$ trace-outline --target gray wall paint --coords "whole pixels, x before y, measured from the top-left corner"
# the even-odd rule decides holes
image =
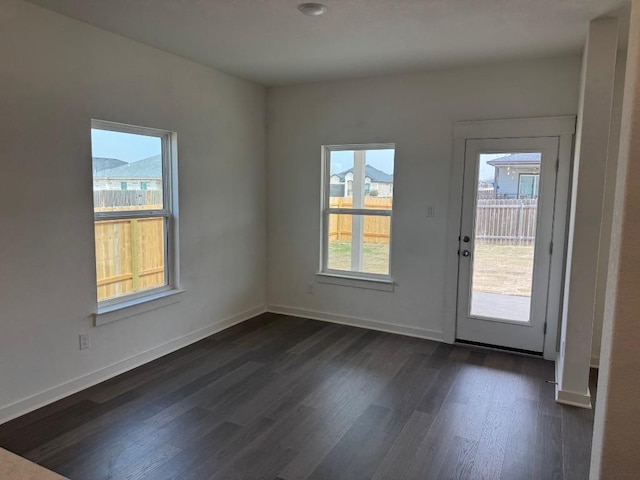
[[[444,312],[446,260],[447,224],[453,125],[455,121],[577,114],[580,57],[567,57],[437,72],[323,83],[269,89],[267,100],[268,137],[267,142],[268,186],[268,302],[270,306],[293,308],[323,316],[331,314],[391,324],[393,329],[440,339],[445,319],[450,322],[451,312]],[[396,142],[395,207],[393,220],[392,273],[397,285],[393,293],[316,283],[320,236],[320,150],[322,144],[365,143],[370,142]],[[427,205],[435,206],[435,218],[426,218]],[[310,283],[314,285],[314,294],[306,293]]]
[[[4,180],[0,192],[1,218],[0,251],[0,422],[33,402],[51,400],[46,392],[58,386],[57,394],[69,393],[66,381],[82,388],[85,377],[101,370],[265,303],[265,89],[18,0],[4,0],[0,12],[0,86],[0,177]],[[90,118],[109,120],[177,131],[179,151],[181,256],[182,282],[186,291],[182,302],[152,312],[96,328],[89,326],[96,304],[93,229]],[[78,348],[78,333],[90,333],[92,349],[80,352]]]

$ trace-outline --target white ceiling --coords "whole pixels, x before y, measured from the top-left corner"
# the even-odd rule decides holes
[[[628,16],[626,0],[324,0],[329,9],[323,17],[305,17],[297,10],[298,0],[30,0],[34,3],[133,39],[265,85],[277,85],[400,72],[424,70],[531,57],[579,53],[584,42],[589,20],[605,14],[622,14]]]

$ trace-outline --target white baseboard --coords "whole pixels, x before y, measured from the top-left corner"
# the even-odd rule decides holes
[[[301,308],[278,305],[267,305],[267,311],[282,314],[323,321],[380,331],[442,342],[443,338],[442,332],[431,330],[394,324],[382,322],[344,315],[305,309]]]
[[[1,424],[54,402],[135,368],[201,340],[211,335],[266,312],[266,305],[261,305],[232,316],[148,350],[95,371],[0,408],[0,424]]]
[[[556,391],[555,398],[556,402],[567,405],[588,409],[592,409],[590,390],[586,394],[560,390],[556,384]]]
[[[580,393],[559,389],[560,373],[559,371],[560,365],[558,361],[555,362],[555,401],[558,403],[592,410],[591,397],[588,387],[586,393]]]

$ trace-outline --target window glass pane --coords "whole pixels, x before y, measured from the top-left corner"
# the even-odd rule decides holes
[[[150,218],[102,220],[95,222],[95,237],[98,301],[105,300],[166,285],[165,264],[165,248],[164,244],[166,224],[165,218],[160,217]]]
[[[328,239],[327,268],[331,270],[337,270],[358,272],[383,275],[389,275],[390,230],[391,218],[386,216],[335,214],[330,214],[328,225]]]
[[[539,183],[539,175],[525,174],[520,174],[519,194],[519,198],[524,199],[534,199],[538,197]]]
[[[94,203],[94,212],[163,209],[162,139],[154,136],[117,132],[93,128],[91,132],[92,136],[92,160]]]
[[[353,181],[354,151],[329,151],[330,175],[329,183],[330,189],[330,207],[334,208],[341,207],[352,208]]]
[[[335,151],[329,151],[330,171],[329,187],[330,193],[330,208],[342,208],[392,209],[394,162],[394,149],[383,149],[385,150]]]
[[[365,173],[364,208],[383,209],[391,209],[392,205],[394,172],[394,149],[386,149],[382,150],[369,150],[365,151]]]

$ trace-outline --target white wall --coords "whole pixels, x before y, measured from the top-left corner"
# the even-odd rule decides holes
[[[268,251],[268,302],[271,309],[366,325],[440,339],[445,319],[444,305],[447,241],[447,224],[453,125],[455,121],[577,114],[580,57],[570,57],[493,65],[474,68],[268,89],[267,101]],[[320,236],[320,152],[322,144],[396,142],[392,257],[392,274],[397,284],[394,293],[316,283]],[[435,217],[426,218],[428,205],[435,205]],[[313,286],[313,294],[307,293],[309,284]]]
[[[246,311],[258,312],[265,304],[265,124],[263,88],[17,0],[3,0],[0,16],[0,176],[4,180],[0,192],[0,421],[177,347],[215,329],[225,318],[241,319]],[[181,302],[155,311],[93,329],[90,325],[96,303],[93,231],[90,120],[95,118],[178,131],[180,198],[180,233],[182,282],[186,292]],[[92,349],[79,352],[78,333],[89,332]]]

